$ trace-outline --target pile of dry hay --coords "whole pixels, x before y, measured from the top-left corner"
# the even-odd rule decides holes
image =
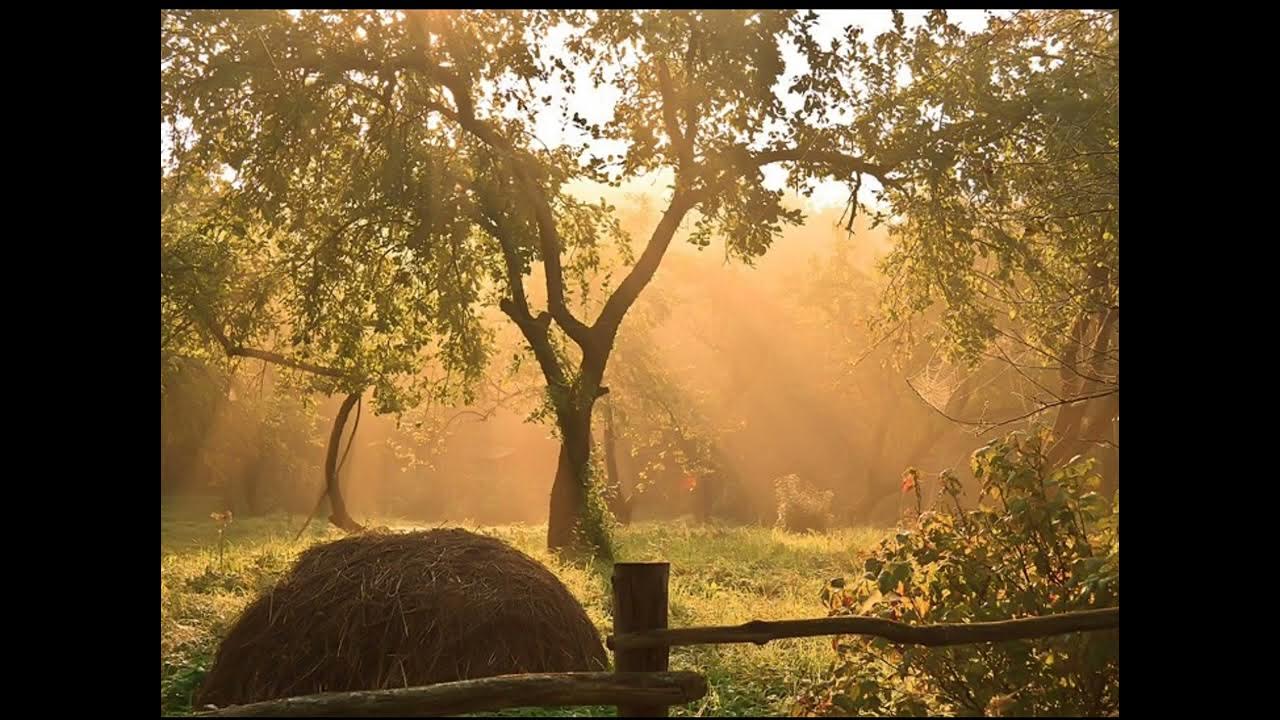
[[[196,698],[196,704],[224,706],[323,692],[407,687],[513,673],[605,670],[607,658],[599,636],[580,604],[551,572],[528,556],[498,540],[455,528],[403,534],[360,534],[308,549],[278,586],[248,607],[221,643],[214,666]]]

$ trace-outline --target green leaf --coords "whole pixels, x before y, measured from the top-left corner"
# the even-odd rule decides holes
[[[868,579],[873,579],[880,574],[880,572],[884,565],[883,561],[875,557],[870,557],[865,560],[864,566]]]

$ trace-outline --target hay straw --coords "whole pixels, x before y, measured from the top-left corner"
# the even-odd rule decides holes
[[[280,584],[248,607],[222,642],[215,663],[195,703],[223,706],[322,692],[408,687],[514,673],[605,670],[607,658],[599,636],[580,604],[551,572],[528,556],[498,540],[455,528],[410,533],[356,535],[306,550]]]

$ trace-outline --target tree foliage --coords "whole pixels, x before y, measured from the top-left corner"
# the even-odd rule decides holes
[[[916,402],[931,404],[939,418],[981,432],[1026,422],[1049,410],[1056,411],[1054,461],[1085,451],[1103,457],[1108,486],[1116,487],[1118,446],[1112,422],[1118,418],[1118,12],[1053,10],[990,17],[986,29],[968,34],[937,10],[912,30],[895,14],[896,30],[867,41],[855,27],[828,47],[806,45],[811,66],[855,68],[859,91],[849,92],[822,73],[801,83],[807,94],[805,112],[826,113],[819,98],[844,98],[855,110],[833,124],[903,176],[905,181],[876,188],[874,204],[851,203],[849,229],[858,210],[865,210],[873,225],[887,225],[893,244],[881,265],[880,302],[862,358],[875,355],[881,340],[895,340],[897,367],[905,372]],[[847,326],[857,321],[865,287],[835,265],[814,278],[825,297],[819,300]],[[920,374],[952,380],[937,388],[921,387]]]
[[[971,356],[991,334],[995,308],[978,299],[991,292],[1046,329],[1026,341],[1053,350],[1061,341],[1044,339],[1067,326],[1054,302],[1085,313],[1115,301],[1115,282],[1079,284],[1081,267],[1113,266],[1116,204],[1104,205],[1119,142],[1105,131],[1114,102],[1115,13],[1023,13],[968,34],[936,11],[920,29],[908,30],[898,14],[895,29],[866,43],[854,27],[828,45],[815,39],[816,13],[784,11],[268,11],[173,11],[162,13],[162,120],[170,140],[162,165],[162,203],[223,176],[201,208],[165,237],[234,265],[235,289],[203,292],[217,284],[167,281],[173,308],[188,307],[227,350],[253,348],[311,371],[314,389],[349,392],[373,385],[381,410],[409,408],[424,394],[418,370],[430,361],[464,385],[476,379],[492,344],[478,309],[495,303],[520,330],[548,386],[548,405],[565,445],[552,499],[549,545],[562,547],[584,512],[591,450],[591,414],[623,319],[656,271],[682,222],[691,221],[694,244],[722,236],[731,255],[747,261],[766,253],[784,226],[803,220],[765,180],[763,168],[779,164],[802,193],[826,179],[880,185],[878,213],[895,223],[904,249],[890,264],[889,319],[921,311],[942,292],[947,344]],[[627,271],[594,299],[582,277],[599,267],[600,247],[626,243],[608,204],[582,202],[569,188],[594,181],[616,184],[650,174],[669,181],[666,206]],[[573,102],[579,93],[617,98],[611,112],[585,118]],[[559,115],[566,129],[552,147],[538,139],[539,122]],[[783,55],[796,48],[808,69],[789,77]],[[524,277],[540,275],[545,288],[538,310]],[[997,293],[978,281],[992,272],[1003,289]]]
[[[179,355],[166,355],[161,402],[161,495],[182,492],[221,496],[222,508],[245,514],[300,507],[313,492],[314,484],[299,480],[318,476],[322,445],[314,404],[291,393],[264,389],[266,371],[228,363],[222,357],[210,362]]]
[[[879,38],[864,72],[880,81],[870,83],[857,133],[886,147],[921,147],[922,133],[931,137],[924,150],[898,166],[914,179],[910,189],[886,193],[874,219],[889,223],[896,244],[883,267],[887,280],[881,322],[888,327],[939,307],[933,337],[949,358],[966,364],[990,357],[1031,369],[1067,368],[1107,389],[1118,389],[1118,327],[1109,314],[1118,313],[1118,13],[1086,11],[1019,12],[1007,19],[994,17],[985,31],[968,37],[936,10],[917,31]],[[1059,400],[1082,394],[1077,383],[1049,396]],[[911,78],[904,86],[888,80],[902,74]],[[1082,367],[1098,353],[1096,370]]]

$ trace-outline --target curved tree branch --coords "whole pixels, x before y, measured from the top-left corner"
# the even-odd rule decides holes
[[[534,316],[531,312],[523,286],[522,273],[514,239],[506,228],[492,218],[482,216],[477,219],[481,227],[500,244],[507,273],[508,288],[510,297],[501,299],[499,307],[520,329],[550,385],[561,388],[567,387],[567,380],[551,345],[548,335],[551,316],[544,312]]]
[[[521,264],[514,239],[500,224],[500,221],[481,213],[477,218],[477,222],[485,231],[498,242],[501,250],[507,275],[508,288],[511,300],[516,308],[523,316],[532,318],[523,284],[523,276]]]
[[[334,511],[330,519],[335,525],[348,532],[359,532],[364,528],[347,514],[337,479],[338,473],[346,458],[345,452],[340,463],[337,456],[342,433],[352,406],[359,402],[364,390],[363,385],[360,389],[348,395],[338,412],[330,438],[326,456],[325,475],[325,488],[313,510],[295,536],[295,542],[306,529],[325,498],[329,497]],[[355,380],[351,374],[338,370],[291,359],[277,353],[238,346],[231,342],[223,329],[197,312],[203,324],[221,345],[228,356],[250,357],[336,379]],[[359,413],[347,447],[349,453],[359,421]]]
[[[888,176],[895,166],[872,163],[858,157],[837,151],[798,147],[764,151],[757,153],[749,153],[745,164],[742,169],[754,169],[769,164],[781,162],[791,162],[831,170],[844,177],[861,173],[873,176],[883,185],[891,187],[900,187],[902,180]]]
[[[469,83],[465,79],[433,62],[428,56],[428,11],[407,11],[411,30],[422,46],[422,52],[399,60],[399,68],[417,70],[450,91],[458,110],[450,113],[442,104],[435,107],[446,117],[456,122],[465,130],[501,155],[508,161],[522,191],[532,204],[539,231],[540,248],[545,269],[550,314],[572,339],[585,349],[593,340],[588,327],[571,313],[565,301],[564,281],[560,255],[562,245],[547,193],[537,178],[536,164],[489,123],[477,117]]]
[[[601,333],[605,346],[610,346],[623,317],[655,273],[680,223],[688,212],[727,182],[747,172],[775,162],[797,162],[826,167],[844,174],[863,173],[872,175],[888,186],[895,186],[899,181],[889,177],[890,167],[879,165],[839,152],[793,148],[752,153],[739,149],[738,161],[731,164],[730,170],[717,180],[696,190],[682,191],[680,179],[687,173],[677,172],[676,192],[641,256],[610,297],[592,329]],[[668,101],[668,92],[664,91],[664,116],[671,141],[677,148],[685,142],[675,121],[674,109]],[[706,174],[707,170],[725,160],[721,157],[701,167],[685,166],[694,179]],[[659,65],[660,76],[665,65]]]
[[[940,415],[950,421],[959,424],[982,428],[982,433],[1027,419],[1053,408],[1063,406],[1068,406],[1119,393],[1118,385],[1107,390],[1040,403],[1040,408],[997,422],[973,421],[953,417],[924,398],[909,380],[905,379],[907,385],[921,401]]]
[[[308,372],[317,375],[339,379],[350,378],[349,374],[340,370],[293,359],[274,352],[240,346],[233,343],[218,323],[206,320],[201,322],[222,347],[227,355],[258,359],[278,365]]]
[[[356,392],[348,395],[339,409],[331,432],[325,464],[326,491],[330,499],[332,513],[329,519],[334,525],[348,532],[360,532],[365,528],[349,516],[342,497],[339,480],[338,450],[345,425],[352,408],[360,400],[362,393]]]
[[[610,296],[593,326],[593,330],[600,333],[605,347],[611,347],[623,317],[656,272],[683,217],[703,198],[704,193],[677,191],[652,234],[641,256]]]

